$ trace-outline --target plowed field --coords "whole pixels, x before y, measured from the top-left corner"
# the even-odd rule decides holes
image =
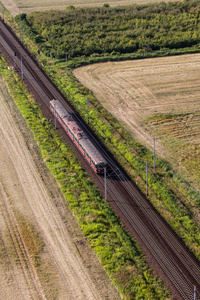
[[[121,62],[111,62],[99,64],[88,65],[74,70],[74,74],[83,85],[88,87],[105,107],[109,111],[142,143],[152,149],[153,147],[153,138],[159,138],[156,141],[156,152],[161,156],[171,161],[178,169],[182,170],[185,177],[199,187],[200,165],[200,159],[199,157],[200,149],[200,77],[200,54],[187,55]]]

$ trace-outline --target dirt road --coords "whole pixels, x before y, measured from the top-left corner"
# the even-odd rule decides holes
[[[27,128],[21,116],[7,91],[6,85],[0,79],[0,100],[1,104],[0,117],[0,159],[1,163],[0,174],[0,276],[0,299],[26,300],[31,299],[65,299],[74,300],[81,299],[89,300],[122,299],[113,285],[94,254],[85,241],[75,219],[66,205],[58,187],[40,157],[39,151],[30,132]],[[41,256],[41,272],[36,268],[22,235],[19,224],[19,215],[26,219],[36,229],[44,243],[44,249]]]

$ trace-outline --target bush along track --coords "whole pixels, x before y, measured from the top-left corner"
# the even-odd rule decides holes
[[[0,63],[1,73],[8,84],[10,92],[15,102],[22,113],[40,148],[42,156],[57,181],[80,225],[91,246],[95,251],[102,264],[120,291],[124,299],[170,299],[170,294],[163,286],[162,282],[157,277],[152,275],[152,271],[147,266],[145,262],[145,258],[136,243],[130,235],[122,229],[122,226],[110,207],[102,198],[94,184],[81,168],[71,149],[66,144],[61,136],[57,133],[52,125],[48,120],[44,118],[37,104],[32,100],[32,96],[27,92],[25,87],[21,80],[13,73],[7,70],[7,65],[2,57]]]

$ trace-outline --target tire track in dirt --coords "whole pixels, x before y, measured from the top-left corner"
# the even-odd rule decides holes
[[[2,162],[0,173],[0,180],[4,195],[7,195],[9,218],[9,222],[13,221],[12,228],[17,226],[13,213],[11,211],[18,211],[34,224],[42,237],[45,244],[46,255],[53,265],[56,273],[56,281],[51,284],[56,285],[59,291],[58,300],[79,300],[103,300],[107,299],[112,300],[117,300],[121,298],[118,292],[99,263],[94,253],[87,244],[82,234],[78,228],[77,223],[68,208],[64,206],[63,198],[55,182],[42,161],[40,162],[38,149],[34,154],[35,145],[33,146],[34,141],[30,138],[31,134],[23,136],[19,130],[19,126],[25,132],[24,124],[11,100],[6,102],[2,96],[3,92],[6,96],[5,88],[1,88],[0,93],[1,108],[0,115],[0,140],[1,144],[0,158]],[[20,299],[44,299],[42,284],[38,282],[36,274],[32,271],[31,275],[35,276],[26,282],[25,279],[17,283],[15,276],[12,279],[14,286],[21,291],[27,291],[26,296],[21,292]],[[10,288],[0,284],[0,290],[5,293],[12,294]],[[2,228],[6,229],[5,217],[0,212],[0,222],[3,224]],[[16,273],[23,273],[13,264]],[[32,285],[35,279],[35,287],[30,287],[29,281]],[[29,270],[32,264],[27,264]],[[43,174],[42,176],[39,172],[39,168]],[[13,296],[16,290],[13,289]],[[50,186],[49,190],[46,185]],[[15,296],[14,299],[18,300]]]
[[[19,229],[18,224],[13,211],[9,202],[9,198],[6,193],[3,187],[2,183],[0,183],[0,193],[1,197],[0,206],[1,212],[4,222],[4,226],[9,234],[11,240],[15,250],[16,256],[17,265],[20,265],[22,276],[23,278],[19,279],[24,281],[27,287],[27,291],[25,296],[22,289],[17,275],[14,276],[17,280],[17,285],[19,290],[21,294],[20,299],[26,298],[27,300],[30,299],[46,299],[44,294],[38,277],[35,269],[32,262],[27,249],[25,245]],[[12,267],[12,271],[14,274],[16,269],[13,262],[11,257],[9,254],[9,248],[6,244],[5,237],[4,238],[4,243],[9,260]],[[40,295],[40,298],[36,295]],[[0,234],[3,236],[3,233]]]

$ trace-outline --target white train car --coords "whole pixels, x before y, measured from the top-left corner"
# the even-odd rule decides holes
[[[71,115],[65,108],[60,101],[56,100],[52,100],[51,102],[50,100],[50,108],[53,113],[56,117],[59,122],[68,134],[75,144],[79,149],[83,155],[87,160],[96,173],[103,173],[105,168],[107,167],[107,163],[104,158],[97,149],[87,136],[78,125]]]

